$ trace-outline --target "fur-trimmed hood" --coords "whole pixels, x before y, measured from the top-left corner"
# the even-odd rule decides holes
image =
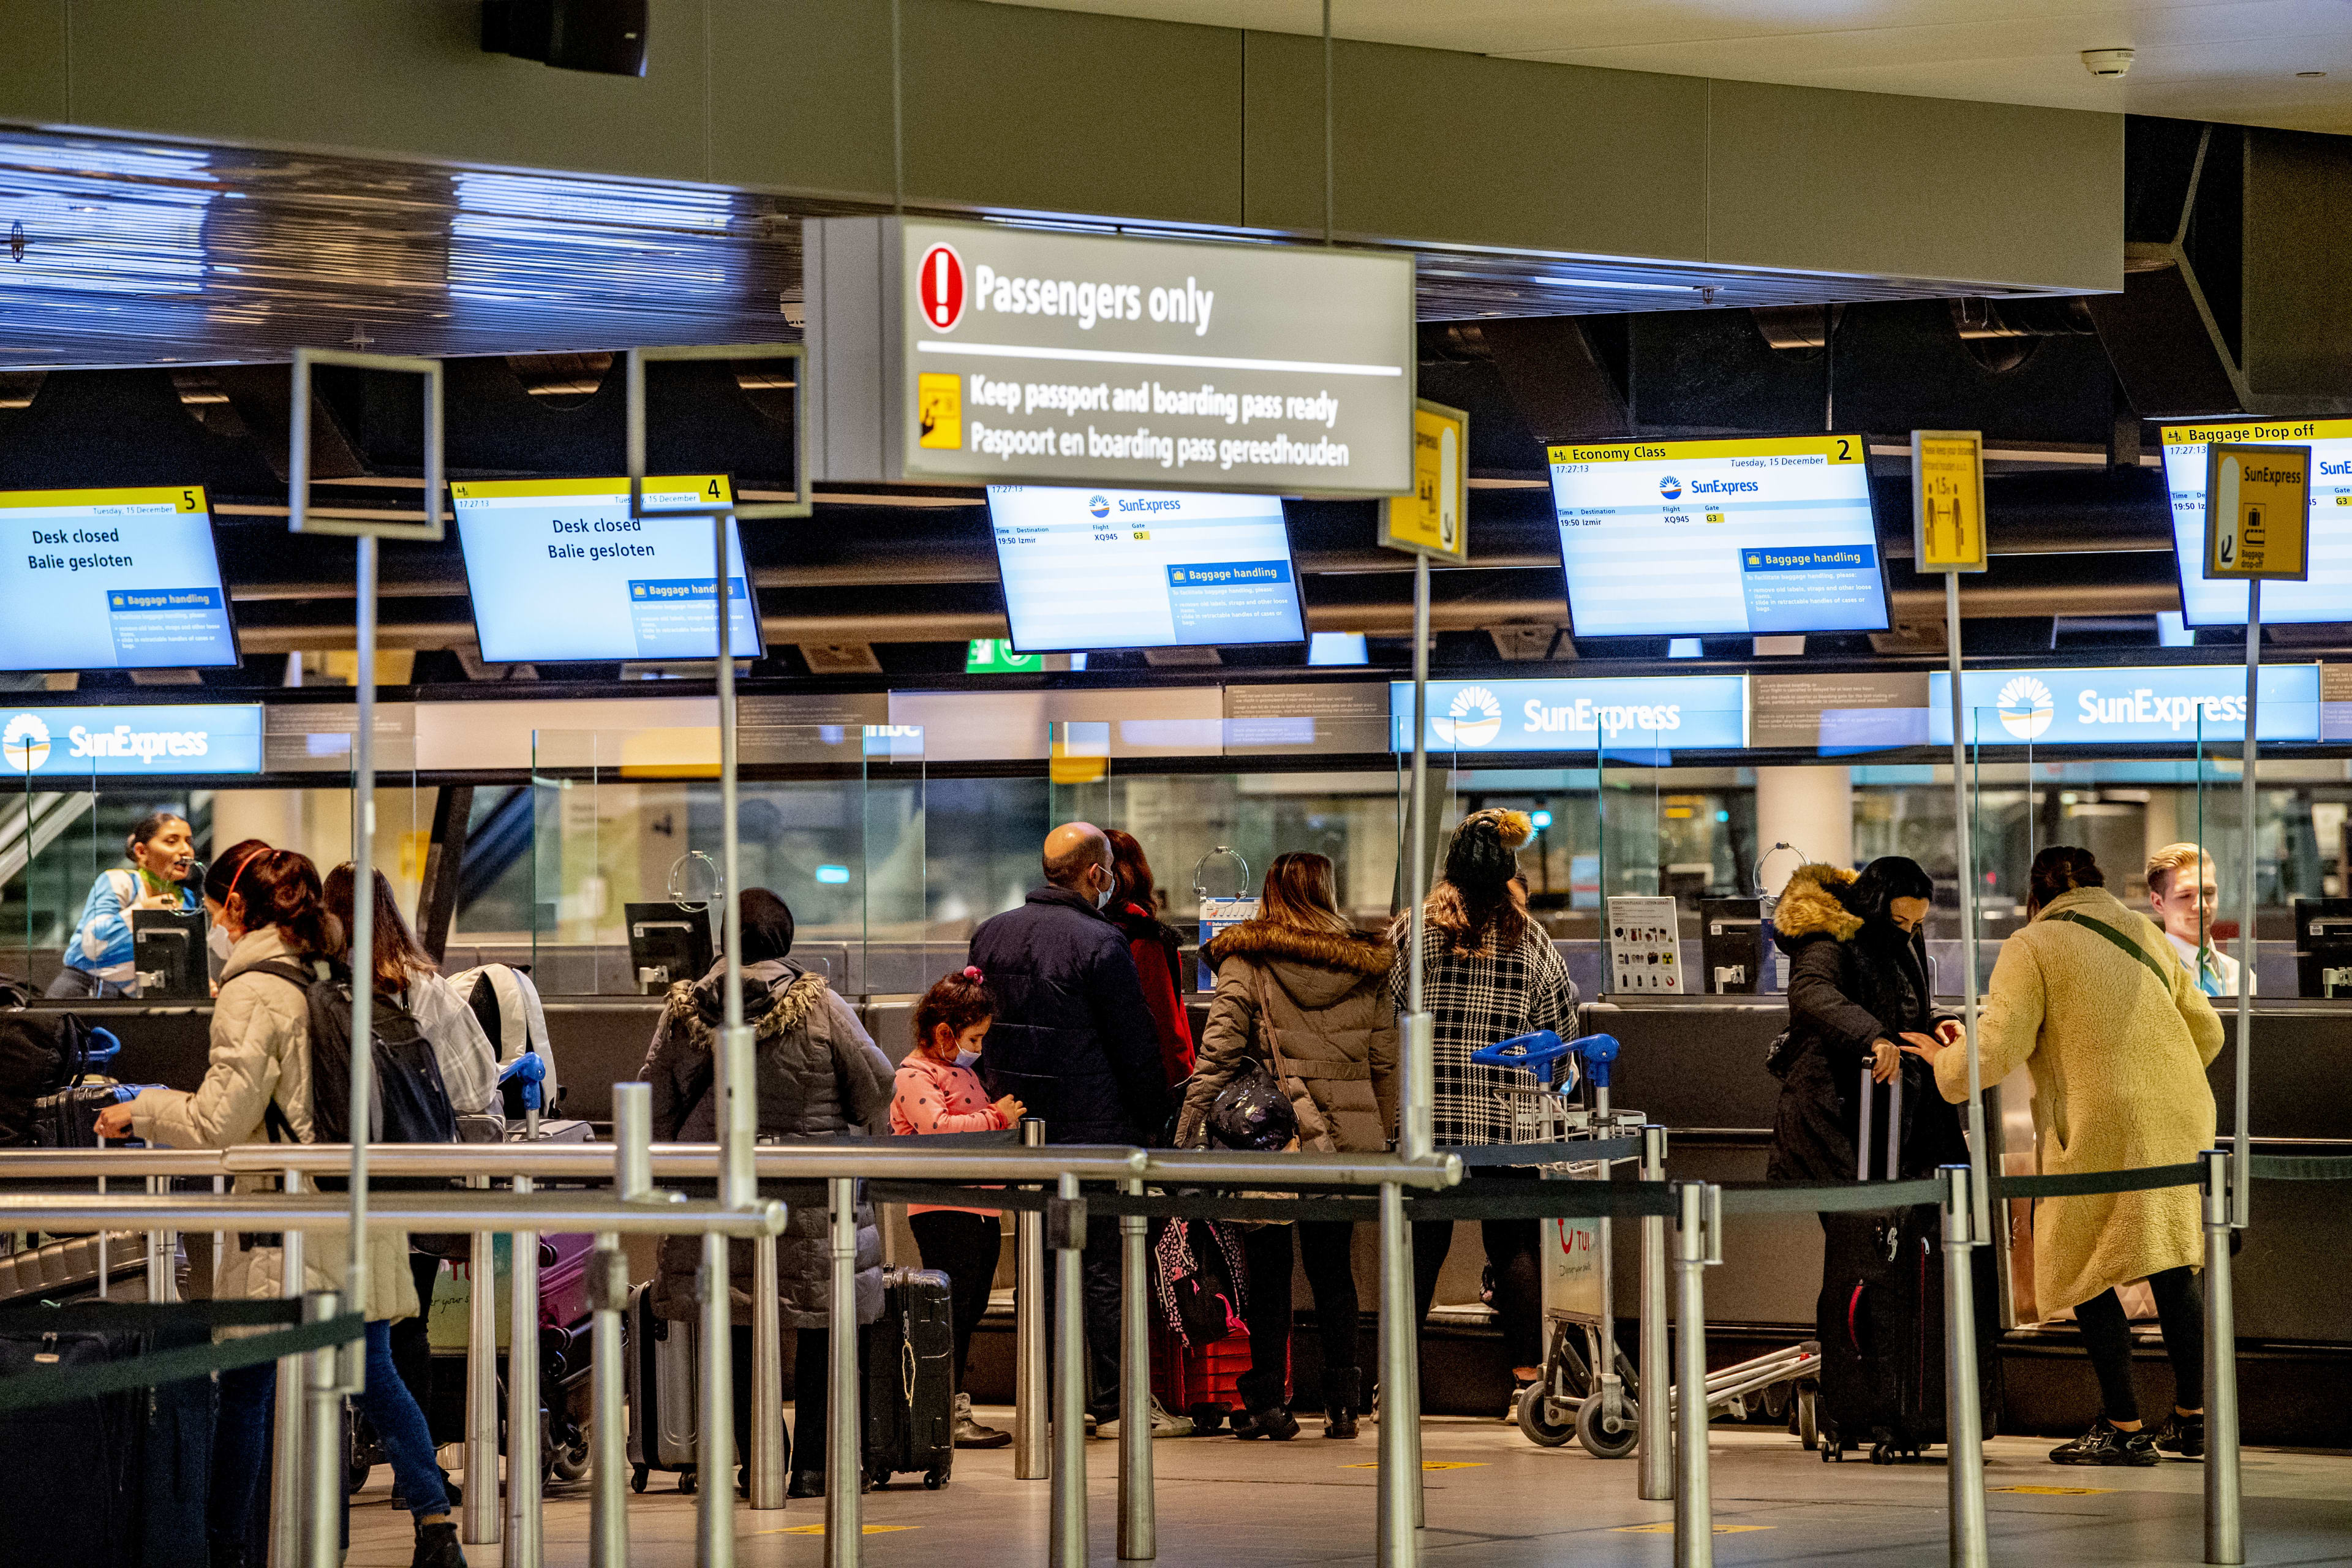
[[[747,965],[742,972],[743,1016],[760,1039],[772,1038],[803,1022],[829,988],[824,974],[802,970],[782,960]],[[709,1049],[717,1030],[724,1022],[724,961],[698,981],[673,983],[667,996],[669,1011],[687,1025],[689,1038]]]
[[[1395,949],[1381,937],[1364,933],[1339,934],[1311,931],[1264,920],[1251,920],[1226,929],[1211,941],[1205,952],[1213,968],[1236,957],[1265,967],[1303,1007],[1327,1007],[1370,976],[1387,974],[1395,964]]]
[[[1777,942],[1786,950],[1806,938],[1825,934],[1840,942],[1849,941],[1862,927],[1864,921],[1847,907],[1841,894],[1858,879],[1855,871],[1826,864],[1810,864],[1800,867],[1790,878],[1777,903],[1773,921]]]

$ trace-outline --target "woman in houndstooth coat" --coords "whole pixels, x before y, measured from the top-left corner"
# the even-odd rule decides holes
[[[1507,1143],[1512,1136],[1509,1117],[1495,1090],[1529,1087],[1524,1071],[1482,1067],[1469,1060],[1474,1050],[1535,1030],[1574,1034],[1577,991],[1547,932],[1528,914],[1525,885],[1517,877],[1517,852],[1534,834],[1525,813],[1490,809],[1472,814],[1458,826],[1448,845],[1442,879],[1425,902],[1423,1005],[1433,1017],[1434,1142],[1439,1147]],[[1479,1221],[1505,1340],[1519,1384],[1536,1380],[1542,1352],[1538,1220]],[[1416,1324],[1425,1321],[1455,1229],[1450,1224],[1414,1226]],[[1390,981],[1402,1019],[1409,1006],[1411,920],[1398,920],[1389,938],[1400,953]],[[1477,1167],[1473,1181],[1533,1178],[1532,1168]]]

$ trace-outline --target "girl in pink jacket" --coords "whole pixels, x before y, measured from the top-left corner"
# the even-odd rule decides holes
[[[894,1136],[1008,1130],[1024,1115],[1026,1107],[1011,1094],[991,1102],[976,1075],[964,1064],[981,1049],[995,1010],[980,970],[970,967],[939,980],[917,1005],[913,1017],[914,1049],[897,1069],[890,1121]],[[926,1268],[945,1272],[950,1281],[953,1310],[955,1394],[953,1440],[958,1447],[997,1447],[1011,1442],[1011,1433],[977,1425],[962,1386],[971,1336],[986,1308],[1002,1249],[1000,1220],[993,1211],[932,1205],[909,1205],[909,1220]]]

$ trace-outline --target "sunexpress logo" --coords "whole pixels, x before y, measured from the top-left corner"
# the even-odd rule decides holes
[[[20,774],[82,775],[255,773],[261,771],[262,715],[258,705],[191,705],[173,708],[77,708],[21,710],[0,720],[0,771]]]

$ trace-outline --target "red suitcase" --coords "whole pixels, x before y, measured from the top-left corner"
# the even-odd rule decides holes
[[[1198,1432],[1212,1433],[1244,1408],[1236,1381],[1251,1365],[1250,1339],[1239,1330],[1222,1339],[1193,1347],[1183,1344],[1160,1322],[1152,1325],[1152,1378],[1154,1393],[1168,1411],[1191,1416]]]

